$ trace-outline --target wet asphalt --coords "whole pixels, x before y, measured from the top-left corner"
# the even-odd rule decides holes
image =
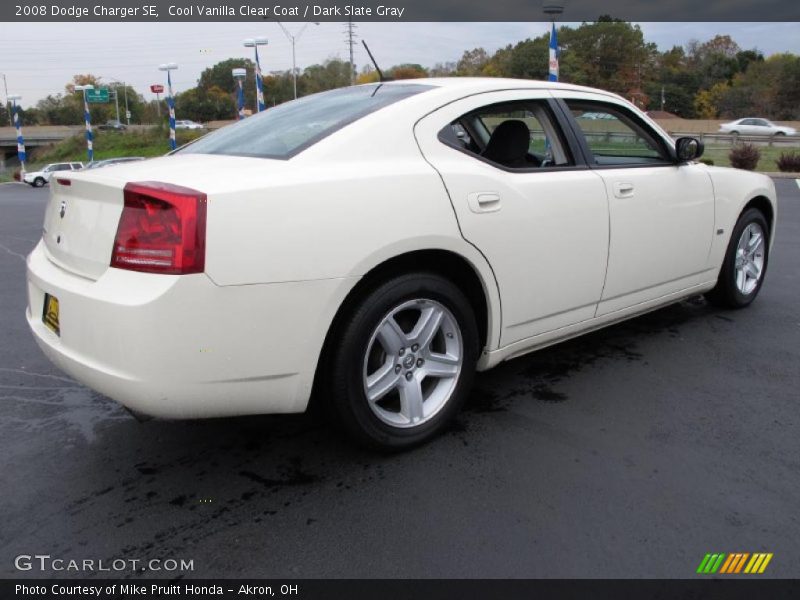
[[[81,386],[50,365],[33,341],[23,317],[25,302],[24,258],[39,237],[47,192],[12,183],[0,187],[0,577],[76,576],[81,574],[14,570],[14,556],[41,553],[65,559],[191,559],[195,569],[185,577],[691,577],[706,552],[774,552],[766,576],[800,578],[800,189],[794,180],[778,180],[780,221],[767,279],[758,300],[748,310],[719,311],[697,298],[504,364],[479,376],[468,406],[448,432],[424,447],[402,455],[384,456],[357,449],[308,416],[270,416],[187,422],[136,421],[113,402]]]

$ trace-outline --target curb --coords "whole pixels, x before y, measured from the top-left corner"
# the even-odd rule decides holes
[[[768,176],[774,179],[800,179],[800,172],[796,173],[786,172],[758,172]]]

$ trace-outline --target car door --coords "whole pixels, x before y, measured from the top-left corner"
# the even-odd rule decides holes
[[[608,251],[608,205],[604,182],[574,155],[570,143],[572,132],[561,129],[566,121],[547,90],[514,90],[473,95],[443,107],[419,121],[414,130],[423,155],[440,174],[452,202],[464,238],[485,255],[495,274],[502,301],[501,345],[506,345],[593,318],[601,294]],[[484,154],[510,120],[527,127],[527,156],[502,156],[507,149],[499,142],[491,147],[500,149],[496,155]]]
[[[758,135],[771,135],[774,131],[774,127],[767,121],[763,119],[753,119],[754,126],[753,128],[754,132]]]
[[[708,260],[714,229],[714,194],[712,184],[705,165],[692,163],[680,164],[674,159],[670,141],[624,102],[612,99],[587,99],[586,95],[561,92],[561,96],[591,165],[604,182],[609,200],[610,224],[610,241],[608,267],[601,301],[597,312],[599,316],[678,293],[715,278]],[[584,119],[584,113],[602,113],[604,118]]]
[[[758,120],[750,118],[746,119],[742,122],[741,133],[745,135],[757,135],[763,133],[762,129],[758,124]]]

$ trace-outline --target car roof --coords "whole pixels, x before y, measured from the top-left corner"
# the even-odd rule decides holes
[[[538,89],[609,93],[599,89],[566,83],[532,79],[522,79],[487,77],[445,77],[441,78],[426,78],[398,80],[384,83],[386,85],[419,84],[468,93],[493,90],[512,89]]]

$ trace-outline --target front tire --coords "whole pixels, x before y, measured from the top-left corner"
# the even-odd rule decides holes
[[[470,392],[479,350],[478,332],[473,310],[465,295],[450,281],[436,274],[420,272],[395,277],[379,285],[364,296],[348,316],[328,349],[323,389],[340,423],[350,435],[363,444],[382,450],[396,451],[413,447],[435,436],[457,412]]]
[[[34,181],[32,185],[35,187],[40,188],[38,187],[43,187],[45,183],[45,180],[41,177],[37,177]]]
[[[769,226],[762,212],[754,207],[745,211],[740,217],[732,233],[716,286],[706,297],[714,304],[727,308],[743,308],[752,303],[759,293],[767,270],[769,250]]]

